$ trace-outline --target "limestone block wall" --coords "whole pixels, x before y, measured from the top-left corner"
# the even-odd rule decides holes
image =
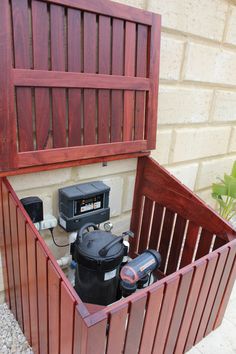
[[[185,184],[193,190],[210,205],[215,206],[212,200],[210,186],[217,178],[230,171],[233,162],[236,158],[236,0],[115,0],[118,2],[127,4],[162,14],[161,60],[157,149],[153,151],[152,156]]]

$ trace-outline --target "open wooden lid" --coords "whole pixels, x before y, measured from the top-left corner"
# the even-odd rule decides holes
[[[157,103],[159,68],[160,38],[160,16],[106,0],[1,0],[0,24],[0,175],[34,166],[41,166],[42,171],[46,166],[53,164],[134,153],[146,151],[155,148],[156,142]]]

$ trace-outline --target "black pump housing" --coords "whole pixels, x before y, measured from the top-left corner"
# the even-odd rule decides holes
[[[86,224],[78,235],[74,249],[74,256],[77,262],[77,266],[75,280],[75,289],[80,297],[84,302],[102,305],[107,305],[117,300],[118,289],[119,285],[119,273],[122,260],[126,250],[123,244],[123,238],[116,236],[109,232],[103,231],[96,229],[93,231],[82,233],[86,228]]]

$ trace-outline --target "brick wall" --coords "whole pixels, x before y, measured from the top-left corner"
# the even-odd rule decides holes
[[[229,172],[233,162],[236,158],[236,5],[236,1],[220,0],[115,0],[119,2],[145,9],[162,14],[162,34],[161,57],[159,115],[157,142],[157,150],[153,151],[152,156],[208,203],[213,204],[210,194],[210,186],[217,176],[223,177],[224,172]],[[59,187],[99,179],[111,186],[111,201],[112,219],[115,225],[115,232],[128,228],[132,198],[136,165],[136,160],[110,162],[106,168],[99,164],[77,168],[72,168],[23,176],[11,177],[10,181],[20,197],[31,195],[39,195],[44,201],[45,212],[57,215],[57,191]],[[54,247],[49,234],[45,231],[44,236],[57,258],[66,252]],[[58,242],[64,243],[68,240],[58,227],[56,234],[59,238]],[[1,273],[0,274],[0,302],[3,287]]]

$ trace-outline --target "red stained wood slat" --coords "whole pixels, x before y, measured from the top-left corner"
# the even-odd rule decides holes
[[[144,354],[151,353],[155,336],[157,326],[159,318],[161,307],[163,296],[164,289],[164,285],[161,285],[158,289],[152,290],[148,293],[148,300],[147,304],[145,320],[144,322],[142,335],[141,342],[139,350],[139,354]]]
[[[30,36],[29,27],[30,25],[29,20],[28,1],[26,0],[18,1],[14,0],[12,2],[12,13],[13,29],[14,51],[15,67],[23,69],[31,69],[31,63],[30,56],[31,58],[30,47]],[[32,93],[30,88],[17,88],[16,91],[17,113],[18,133],[18,144],[19,151],[30,151],[34,150],[33,135],[33,125],[32,102]]]
[[[130,22],[126,22],[125,29],[125,76],[135,76],[135,61],[136,39],[136,25]],[[135,92],[131,91],[124,91],[124,111],[123,134],[123,141],[129,141],[133,140],[134,118]]]
[[[162,219],[164,207],[156,203],[155,204],[152,225],[150,236],[149,248],[153,249],[157,250],[158,245],[159,241],[160,230],[161,230]]]
[[[171,238],[171,236],[173,225],[175,215],[171,210],[167,209],[166,208],[163,226],[162,230],[160,244],[159,249],[160,255],[161,253],[162,260],[160,268],[161,271],[164,272],[166,263],[169,246]]]
[[[147,58],[148,52],[147,54],[148,36],[148,26],[138,25],[137,28],[137,42],[136,65],[136,76],[141,77],[147,77]],[[145,118],[146,98],[146,92],[136,92],[135,109],[135,117],[134,136],[135,140],[144,139]]]
[[[198,240],[199,227],[194,223],[190,221],[188,226],[187,231],[184,247],[181,259],[180,268],[181,268],[191,263],[193,258],[194,252],[196,246],[197,238]]]
[[[48,348],[48,287],[47,264],[47,255],[38,242],[37,242],[36,246],[37,280],[37,287],[38,295],[37,293],[38,303],[38,311],[39,333],[39,340],[40,352],[45,353],[45,354],[49,353]]]
[[[73,9],[68,9],[68,72],[81,72],[81,58],[82,54],[81,31],[81,12]],[[76,146],[81,145],[81,124],[82,118],[81,111],[82,113],[81,104],[81,89],[68,89],[68,118],[69,122],[68,135],[68,146]]]
[[[186,224],[187,221],[179,215],[177,215],[176,223],[175,225],[173,237],[169,256],[167,270],[167,274],[170,274],[177,270],[178,263],[180,255],[181,249],[181,248],[183,241]]]
[[[153,348],[152,353],[154,354],[163,353],[165,344],[167,337],[171,319],[173,312],[175,302],[178,289],[179,283],[180,278],[177,276],[175,278],[167,282],[165,288],[164,295],[162,303],[161,311],[158,324]]]
[[[27,255],[26,224],[25,220],[20,209],[17,207],[17,222],[18,234],[19,248],[20,270],[21,283],[22,303],[23,320],[24,328],[24,333],[28,341],[31,342],[30,316],[29,298],[28,279]]]
[[[138,159],[136,176],[134,193],[132,211],[130,226],[131,231],[133,231],[135,237],[130,239],[130,252],[129,252],[131,257],[135,256],[138,250],[139,239],[142,214],[142,207],[144,199],[144,197],[142,193],[143,174],[145,166],[145,161],[141,159]]]
[[[52,70],[61,71],[65,71],[65,53],[64,30],[64,13],[65,9],[61,6],[51,5],[50,9],[51,19],[51,26],[50,30],[51,36],[51,64]],[[52,91],[52,115],[53,137],[53,147],[55,148],[66,147],[66,102],[65,89],[61,88],[53,88]]]
[[[96,73],[97,55],[97,29],[96,16],[97,15],[85,12],[84,15],[84,73]],[[83,139],[84,145],[91,145],[96,143],[96,89],[84,89],[84,141]]]
[[[219,252],[220,253],[214,276],[212,280],[211,287],[208,294],[206,303],[204,309],[204,310],[195,340],[195,344],[201,340],[203,338],[211,312],[214,302],[216,295],[221,279],[225,265],[228,256],[229,250],[230,249],[226,248]]]
[[[82,334],[82,330],[81,321],[83,321],[81,318],[79,311],[77,307],[75,307],[74,320],[74,329],[73,350],[73,354],[81,354],[81,350]]]
[[[98,47],[99,53],[99,74],[110,74],[110,69],[111,65],[110,61],[111,55],[111,18],[103,16],[99,16],[99,49]],[[110,139],[109,135],[110,127],[110,90],[99,90],[98,93],[98,143],[107,143]]]
[[[15,167],[16,169],[16,163],[15,159],[17,150],[16,140],[17,142],[16,133],[16,122],[14,102],[14,91],[11,80],[12,60],[12,35],[10,19],[10,7],[8,1],[1,1],[0,22],[1,45],[0,66],[0,71],[1,75],[0,82],[0,133],[0,170],[2,171],[11,169]]]
[[[143,323],[144,319],[146,303],[147,299],[147,295],[143,295],[141,298],[133,301],[131,301],[130,306],[129,323],[128,321],[127,331],[124,350],[124,354],[135,353],[133,354],[138,353],[140,342],[143,327]]]
[[[89,316],[90,317],[86,319],[86,317],[82,323],[81,329],[82,333],[81,353],[92,354],[100,354],[105,352],[106,341],[107,321],[107,317],[102,315],[102,316],[97,317],[97,314]]]
[[[48,317],[49,321],[48,322],[49,344],[49,354],[60,354],[60,281],[61,283],[60,275],[58,274],[50,260],[48,262]]]
[[[109,330],[107,346],[107,350],[106,353],[109,354],[119,354],[123,353],[125,339],[126,333],[126,325],[128,309],[128,304],[122,304],[122,306],[119,306],[116,310],[112,310],[110,313]]]
[[[223,319],[228,302],[230,297],[233,286],[235,282],[236,272],[236,257],[234,258],[232,269],[231,267],[230,275],[228,279],[226,287],[221,302],[214,325],[213,329],[216,329],[221,323]]]
[[[194,273],[193,278],[186,303],[185,311],[181,322],[180,328],[176,342],[175,350],[172,352],[176,354],[180,353],[183,353],[185,344],[192,319],[194,311],[201,287],[202,282],[204,278],[205,269],[207,264],[206,261],[203,261],[197,265],[194,269]]]
[[[138,252],[139,254],[146,250],[148,248],[149,238],[150,229],[151,225],[151,221],[153,205],[153,201],[147,198],[145,198],[144,204],[144,208],[143,213],[142,222],[140,234],[140,238]]]
[[[20,266],[19,249],[18,235],[17,222],[17,207],[15,202],[10,193],[9,195],[9,204],[10,226],[11,231],[12,249],[13,265],[14,281],[15,289],[16,303],[16,307],[17,319],[19,323],[21,328],[23,329],[23,321],[22,304],[21,283],[20,270],[21,264]]]
[[[202,283],[201,289],[198,298],[191,323],[185,347],[185,351],[189,350],[194,344],[195,339],[204,309],[208,294],[214,274],[216,267],[218,259],[219,254],[210,254],[209,257],[207,266],[206,271],[204,275],[204,280]]]
[[[71,354],[73,351],[73,336],[74,316],[75,300],[70,293],[67,288],[63,281],[61,284],[60,311],[61,315],[60,316],[61,321],[60,322],[60,354]]]
[[[124,75],[124,21],[115,19],[113,19],[112,34],[112,75]],[[111,142],[116,142],[122,140],[122,129],[123,117],[124,113],[123,110],[124,105],[123,96],[123,92],[120,90],[111,91]]]
[[[236,248],[236,242],[235,244],[230,246],[230,250],[227,259],[219,286],[217,292],[213,306],[211,310],[210,317],[205,331],[204,336],[208,335],[213,329],[213,326],[221,303],[223,299],[223,295],[226,288],[227,282],[229,278],[230,272],[232,268],[233,262],[235,258]]]
[[[164,353],[168,354],[169,353],[173,353],[178,337],[178,335],[185,309],[187,298],[188,300],[189,291],[193,274],[193,268],[191,269],[185,270],[181,276],[179,288],[178,293],[176,299],[175,307],[173,313],[169,330],[166,342]]]
[[[49,39],[49,17],[47,9],[47,5],[48,4],[33,0],[32,3],[32,24],[33,46],[33,57],[34,69],[41,70],[49,70],[48,56],[49,57],[48,43]],[[35,88],[35,116],[36,138],[36,145],[38,150],[45,149],[51,147],[50,134],[50,104],[49,89],[45,88]]]
[[[159,75],[160,51],[160,45],[161,23],[161,19],[160,15],[152,14],[152,28],[150,36],[150,52],[149,73],[149,77],[151,81],[151,90],[148,95],[147,109],[146,118],[146,137],[148,141],[148,145],[149,149],[155,149],[156,145],[157,115],[158,102],[157,97],[158,97]]]
[[[9,281],[8,277],[7,260],[6,244],[5,239],[4,225],[3,214],[2,192],[2,181],[0,178],[0,249],[2,261],[2,265],[3,277],[5,293],[5,300],[9,308],[11,307],[10,300]]]
[[[39,333],[38,310],[38,303],[37,288],[37,284],[35,280],[37,279],[36,260],[36,239],[34,233],[27,223],[26,227],[27,249],[28,276],[29,293],[30,307],[30,313],[31,335],[31,344],[35,353],[38,354],[40,353],[39,342]]]
[[[5,242],[6,252],[7,262],[8,276],[9,288],[10,298],[11,310],[16,318],[17,318],[16,298],[14,277],[13,264],[12,241],[11,236],[10,221],[9,208],[9,192],[4,182],[2,185],[2,190],[3,212],[4,224],[5,238]]]
[[[197,251],[195,259],[198,259],[208,254],[210,250],[211,244],[212,244],[213,234],[210,232],[204,229],[201,232],[200,239],[197,247]]]

